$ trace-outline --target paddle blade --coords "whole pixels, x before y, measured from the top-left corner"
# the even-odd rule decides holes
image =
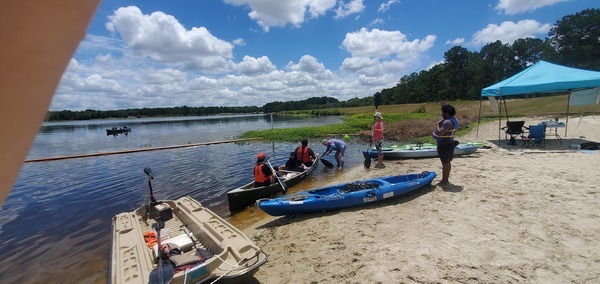
[[[334,167],[332,163],[327,160],[320,158],[322,159],[319,159],[323,164],[325,166],[328,168],[332,168]]]
[[[372,159],[367,155],[369,154],[365,155],[364,166],[367,169],[369,169],[371,165],[371,161]]]

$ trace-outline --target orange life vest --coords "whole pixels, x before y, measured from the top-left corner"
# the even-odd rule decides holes
[[[306,163],[310,161],[309,150],[308,152],[308,147],[305,147],[301,146],[297,154],[298,158],[303,162],[301,163]]]
[[[254,176],[255,182],[262,183],[266,183],[270,180],[269,179],[262,171],[262,167],[266,165],[262,163],[260,164],[255,165],[254,170]]]

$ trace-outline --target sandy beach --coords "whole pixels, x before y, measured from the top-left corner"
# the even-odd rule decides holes
[[[600,116],[570,117],[567,136],[562,138],[562,146],[555,136],[547,137],[546,148],[527,149],[521,145],[507,146],[502,132],[499,139],[498,122],[481,124],[476,138],[476,130],[457,139],[462,142],[487,140],[488,149],[481,149],[474,155],[456,158],[452,161],[451,185],[426,187],[404,196],[352,209],[287,217],[269,217],[243,230],[268,254],[269,260],[254,276],[261,283],[600,283],[600,151],[579,151],[568,146],[592,141],[600,143]],[[437,159],[386,161],[386,169],[365,169],[360,165],[345,169],[343,175],[346,181],[429,170],[438,173],[434,185],[441,177],[441,162]],[[546,117],[525,117],[526,126],[550,119]],[[558,133],[564,137],[564,128],[558,128]]]

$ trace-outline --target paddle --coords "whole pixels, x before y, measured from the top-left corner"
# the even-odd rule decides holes
[[[174,268],[172,264],[168,261],[167,257],[161,247],[161,240],[160,231],[164,226],[164,222],[160,221],[152,225],[157,232],[157,244],[159,253],[159,257],[157,259],[157,263],[158,267],[150,272],[149,278],[149,283],[154,284],[166,284],[170,283],[174,275]]]
[[[369,149],[368,147],[367,152],[368,153],[364,154],[365,161],[364,159],[364,166],[367,170],[368,169],[370,168],[372,159],[371,160],[370,153],[372,145],[373,136],[371,136],[370,138]],[[378,92],[376,92],[374,96],[374,101],[375,111],[376,113],[379,105],[380,105],[381,99],[381,94]]]
[[[276,177],[275,177],[279,183],[282,188],[282,194],[285,194],[287,191],[287,189],[284,184],[279,178],[276,173],[275,170],[271,164],[270,161],[267,160],[268,165],[270,166],[273,172],[274,174],[275,172]]]
[[[333,168],[334,166],[330,161],[326,160],[321,157],[319,160],[323,163],[323,165],[327,167],[328,168]]]

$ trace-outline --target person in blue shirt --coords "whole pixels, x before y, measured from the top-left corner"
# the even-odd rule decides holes
[[[347,146],[343,141],[335,139],[331,139],[327,140],[327,139],[322,141],[322,144],[327,147],[325,151],[321,156],[325,156],[334,151],[336,152],[334,157],[335,157],[337,163],[337,167],[343,169],[344,165],[344,156]]]

